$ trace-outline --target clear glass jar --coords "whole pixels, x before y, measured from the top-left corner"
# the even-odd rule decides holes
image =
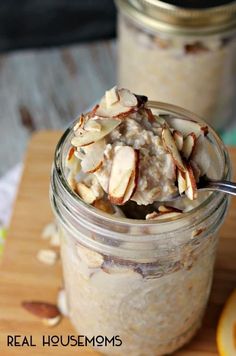
[[[178,105],[192,111],[202,117],[216,129],[222,128],[229,121],[233,118],[236,112],[235,100],[236,90],[236,3],[231,2],[227,5],[208,9],[185,9],[175,6],[171,6],[161,1],[137,0],[116,0],[119,9],[118,32],[118,79],[119,85],[137,93],[145,93],[149,98]],[[186,0],[181,3],[187,4]]]
[[[218,239],[218,230],[224,219],[228,204],[228,197],[221,193],[212,193],[199,206],[177,218],[153,221],[134,220],[112,216],[84,203],[70,188],[65,177],[64,164],[73,132],[69,128],[62,137],[57,146],[52,174],[50,194],[53,209],[61,231],[61,253],[65,287],[68,301],[70,318],[77,331],[90,338],[100,335],[114,341],[113,337],[123,340],[121,346],[119,341],[95,346],[100,351],[108,355],[156,356],[172,352],[190,340],[200,326],[211,288],[215,256]],[[212,177],[230,179],[230,167],[228,154],[223,144],[211,128],[208,136],[213,146],[212,166],[208,174]],[[168,104],[149,102],[151,110],[200,121],[196,116],[184,110]]]

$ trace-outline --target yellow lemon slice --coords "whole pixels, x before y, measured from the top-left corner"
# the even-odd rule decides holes
[[[217,329],[217,344],[218,350],[221,356],[236,356],[236,289],[230,296],[225,305],[220,318]]]

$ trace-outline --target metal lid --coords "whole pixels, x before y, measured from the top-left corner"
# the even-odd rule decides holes
[[[116,2],[121,11],[138,23],[143,25],[148,28],[155,30],[160,30],[171,33],[191,35],[202,34],[212,34],[227,31],[236,28],[236,1],[224,0],[171,0],[167,1],[155,0],[116,0]]]

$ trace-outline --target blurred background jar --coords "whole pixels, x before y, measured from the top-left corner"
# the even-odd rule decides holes
[[[166,2],[155,0],[116,0],[119,9],[118,32],[118,77],[119,85],[128,88],[137,93],[146,93],[149,98],[178,105],[190,110],[202,117],[217,129],[223,128],[233,118],[236,110],[236,1],[199,1],[193,0],[187,1],[183,0]]]

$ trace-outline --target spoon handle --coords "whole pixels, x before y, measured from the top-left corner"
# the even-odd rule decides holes
[[[207,189],[219,191],[233,195],[236,195],[236,183],[231,182],[227,181],[223,181],[211,180],[212,181],[207,181],[207,183],[205,187],[203,188]]]

